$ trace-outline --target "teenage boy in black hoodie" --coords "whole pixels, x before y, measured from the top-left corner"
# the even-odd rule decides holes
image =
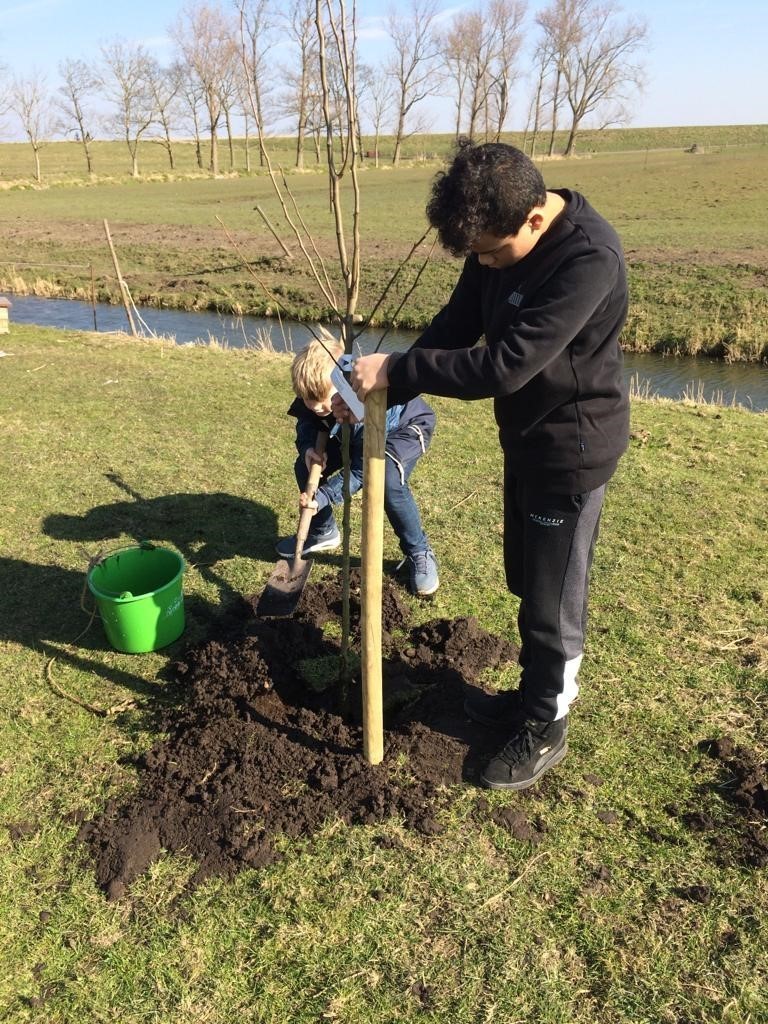
[[[451,298],[410,350],[402,354],[361,356],[354,364],[350,382],[362,400],[370,391],[389,387],[393,399],[423,393],[465,399],[493,398],[504,462],[504,557],[507,586],[520,598],[521,674],[519,690],[469,698],[464,706],[471,718],[494,727],[507,721],[509,740],[485,768],[481,779],[488,788],[517,790],[528,787],[566,755],[568,708],[578,693],[577,675],[583,654],[589,576],[605,489],[628,442],[628,399],[618,338],[627,313],[626,268],[617,233],[579,193],[564,189],[547,191],[538,169],[522,152],[503,144],[474,145],[462,142],[450,168],[436,178],[426,212],[445,249],[467,258]],[[337,402],[336,417],[344,419],[344,407]]]

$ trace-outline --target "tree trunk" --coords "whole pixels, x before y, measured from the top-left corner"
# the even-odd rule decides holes
[[[93,173],[92,160],[88,143],[85,140],[84,135],[81,130],[81,137],[83,140],[83,146],[85,154],[87,166],[87,174],[92,177]]]
[[[196,161],[199,169],[203,171],[203,164],[201,143],[200,128],[196,110],[192,110],[195,147]]]
[[[304,142],[305,120],[304,108],[302,107],[299,111],[297,130],[296,168],[300,170],[304,169]]]
[[[261,92],[258,88],[255,95],[257,116],[258,118],[257,133],[259,144],[259,163],[263,168],[265,161],[265,152],[262,133],[263,120],[261,96]]]
[[[231,172],[234,168],[235,161],[234,154],[234,146],[230,113],[227,108],[225,111],[225,122],[228,139],[229,159],[229,168]]]
[[[559,108],[559,97],[561,73],[559,69],[556,76],[555,88],[553,98],[552,126],[549,145],[549,157],[553,157],[555,142],[555,135],[557,128],[557,116]]]
[[[461,120],[463,105],[463,100],[464,86],[460,82],[456,105],[455,139],[458,140],[461,133]]]
[[[502,81],[499,85],[498,96],[498,119],[494,142],[499,143],[504,129],[504,125],[507,119],[509,111],[509,89],[506,81]]]
[[[393,166],[397,166],[400,160],[405,116],[401,109],[399,114],[392,162]]]
[[[210,172],[215,176],[219,174],[218,151],[218,138],[216,128],[215,126],[211,126],[210,139]]]
[[[38,183],[42,182],[41,170],[39,154],[39,150],[37,147],[33,147],[35,160],[35,179]]]
[[[575,143],[578,126],[578,121],[574,118],[571,125],[567,142],[564,153],[564,156],[568,157],[572,156],[575,149]]]

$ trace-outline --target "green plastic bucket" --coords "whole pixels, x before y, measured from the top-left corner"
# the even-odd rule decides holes
[[[108,640],[116,650],[127,653],[145,653],[159,649],[175,641],[182,633],[185,626],[182,581],[185,566],[183,558],[174,551],[146,543],[112,552],[89,569],[87,580],[89,588],[95,598]]]

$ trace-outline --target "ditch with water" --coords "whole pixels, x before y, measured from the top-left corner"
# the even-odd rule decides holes
[[[672,357],[653,354],[625,353],[625,374],[637,393],[675,399],[691,397],[701,401],[740,405],[755,411],[768,411],[768,369],[765,365],[741,363],[728,364],[717,360]],[[199,344],[214,341],[230,348],[271,347],[278,351],[299,350],[312,338],[306,325],[290,322],[281,326],[276,320],[250,316],[236,317],[211,311],[197,312],[139,307],[138,311],[144,334],[167,337],[178,344]],[[91,305],[82,301],[24,296],[12,296],[11,322],[79,330],[109,332],[128,330],[123,307],[104,304]],[[416,331],[386,331],[381,351],[399,351],[408,348],[418,336]],[[359,338],[361,351],[372,351],[384,333],[383,329],[369,329]]]

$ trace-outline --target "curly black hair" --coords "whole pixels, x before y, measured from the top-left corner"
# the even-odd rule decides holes
[[[541,174],[532,161],[520,150],[502,143],[475,144],[469,139],[460,139],[452,162],[447,171],[439,173],[434,181],[426,211],[430,223],[437,231],[441,245],[455,255],[465,255],[478,237],[486,233],[500,238],[518,233],[533,208],[546,203],[546,188]]]

